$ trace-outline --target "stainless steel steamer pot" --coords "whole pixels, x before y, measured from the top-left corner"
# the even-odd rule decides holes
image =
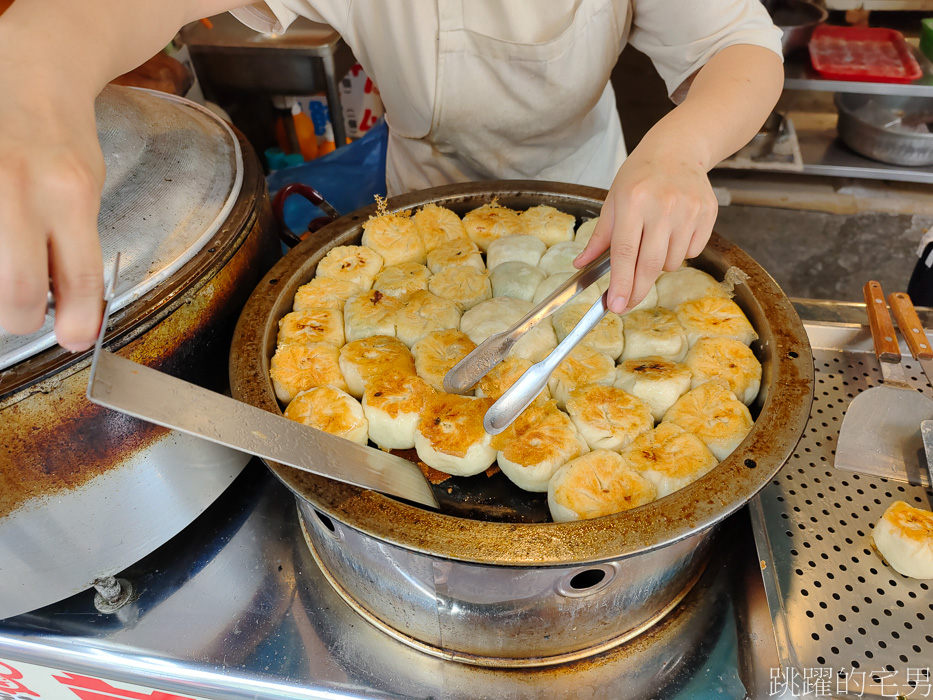
[[[269,467],[295,495],[308,543],[332,585],[363,617],[389,634],[427,652],[449,659],[487,666],[530,666],[557,663],[593,654],[628,640],[663,617],[689,590],[703,570],[712,536],[718,525],[763,487],[791,454],[806,424],[813,390],[812,359],[806,333],[792,305],[771,277],[743,251],[715,234],[694,265],[720,278],[733,265],[749,275],[735,297],[761,336],[753,347],[763,366],[762,389],[752,409],[758,420],[740,447],[708,474],[680,491],[637,509],[598,519],[567,523],[493,522],[438,513],[272,463]],[[259,284],[240,316],[231,350],[231,389],[235,397],[273,412],[280,411],[268,373],[279,319],[290,310],[296,289],[313,277],[318,261],[334,246],[360,243],[362,222],[375,212],[374,205],[337,220],[291,251]],[[412,209],[433,201],[462,214],[494,199],[517,210],[544,203],[582,218],[596,216],[607,193],[603,190],[534,180],[456,184],[389,199],[388,211]]]

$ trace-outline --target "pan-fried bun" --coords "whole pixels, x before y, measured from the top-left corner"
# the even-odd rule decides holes
[[[564,272],[576,273],[577,269],[573,266],[573,262],[582,252],[585,246],[574,241],[565,241],[552,245],[542,257],[538,265],[538,267],[548,275]]]
[[[410,348],[418,341],[434,331],[459,327],[461,315],[460,308],[457,303],[437,296],[428,291],[419,291],[412,294],[396,317],[396,336]]]
[[[531,266],[526,263],[517,261],[508,261],[500,264],[488,274],[492,289],[492,296],[497,297],[505,296],[520,299],[524,301],[531,302],[539,284],[545,279],[544,273],[537,268]]]
[[[363,290],[359,285],[351,281],[324,277],[316,277],[307,283],[299,287],[296,291],[293,304],[293,310],[298,311],[313,308],[326,308],[342,310],[347,299]]]
[[[492,335],[506,330],[523,317],[533,307],[530,303],[510,297],[494,297],[465,312],[461,321],[460,328],[472,341],[478,345]],[[539,362],[557,346],[557,340],[549,318],[543,320],[522,336],[511,349],[510,355],[527,358],[533,362]]]
[[[455,302],[464,310],[472,308],[481,302],[491,298],[492,292],[489,277],[485,271],[480,271],[468,266],[454,266],[443,270],[431,278],[429,285],[429,291],[438,296]]]
[[[339,310],[324,308],[312,308],[288,313],[278,323],[277,345],[284,345],[294,343],[327,343],[339,348],[345,343],[343,312]]]
[[[501,264],[509,262],[521,262],[536,267],[547,249],[545,243],[535,236],[521,234],[506,236],[492,241],[489,245],[486,256],[486,265],[490,272]]]
[[[383,258],[384,265],[389,266],[404,263],[417,263],[422,264],[426,262],[426,252],[424,242],[414,222],[406,213],[394,213],[373,217],[363,223],[362,244],[373,250]]]
[[[578,226],[574,235],[574,241],[582,244],[586,246],[592,236],[598,222],[599,216],[586,220]]]
[[[270,364],[270,373],[277,398],[287,404],[299,393],[318,386],[329,384],[345,391],[347,386],[338,364],[339,350],[333,346],[325,343],[316,343],[306,344],[296,343],[277,347]]]
[[[688,353],[684,363],[692,372],[692,389],[716,377],[726,382],[730,390],[746,405],[751,405],[759,393],[762,370],[761,365],[750,348],[741,342],[728,338],[705,337],[698,340]]]
[[[396,332],[396,317],[403,306],[403,302],[393,297],[384,294],[377,290],[370,290],[351,297],[346,303],[344,309],[344,318],[346,341],[350,342],[377,335],[394,336]]]
[[[443,391],[443,378],[453,367],[477,346],[465,334],[455,328],[432,332],[417,342],[412,348],[417,372],[435,391]]]
[[[933,579],[933,513],[913,507],[902,501],[895,501],[887,508],[879,522],[875,526],[871,534],[872,541],[875,547],[889,565],[902,575],[918,579]]]
[[[345,281],[355,284],[362,290],[370,289],[376,276],[384,266],[383,258],[375,251],[365,246],[348,245],[350,246],[338,246],[331,249],[317,265],[316,276]]]
[[[486,470],[496,460],[496,451],[490,446],[491,437],[483,428],[483,417],[492,403],[490,399],[439,393],[428,396],[415,435],[415,446],[419,459],[432,468],[456,476],[471,476]]]
[[[532,366],[531,361],[521,357],[510,356],[495,366],[480,379],[476,386],[475,392],[476,396],[487,397],[497,400],[509,388],[514,384],[523,373]],[[546,385],[534,400],[543,401],[550,399],[550,393]]]
[[[519,220],[519,214],[515,211],[492,202],[469,212],[463,217],[463,224],[469,238],[485,253],[491,242],[501,237],[515,235],[523,232]]]
[[[654,484],[658,499],[680,489],[698,479],[718,464],[716,458],[699,438],[673,423],[661,423],[654,429],[637,437],[621,454],[630,466]]]
[[[622,317],[611,312],[607,312],[594,329],[587,334],[580,343],[609,356],[615,361],[622,353],[625,345],[624,334],[624,323]],[[558,341],[562,341],[576,326],[591,306],[572,301],[560,308],[552,316],[552,324],[557,335]]]
[[[691,373],[687,367],[679,363],[675,363],[660,357],[650,356],[642,358],[626,360],[618,365],[615,383],[613,385],[643,400],[651,407],[655,420],[659,421],[674,402],[690,389]]]
[[[689,349],[686,332],[673,311],[662,307],[655,307],[629,312],[623,319],[624,325],[625,347],[621,355],[623,360],[655,356],[664,358],[675,362],[683,362]]]
[[[540,239],[549,247],[561,242],[572,241],[574,237],[576,221],[575,217],[544,204],[529,208],[520,215],[522,232],[536,236]]]
[[[616,368],[614,360],[606,354],[597,351],[586,345],[577,345],[555,369],[548,381],[548,387],[559,408],[564,408],[571,392],[575,389],[594,384],[606,386],[611,386],[616,379]]]
[[[728,337],[748,345],[758,337],[752,326],[738,305],[730,299],[716,296],[707,296],[685,302],[676,308],[677,317],[687,334],[689,345],[692,347],[700,337]]]
[[[339,352],[339,366],[348,386],[348,392],[357,399],[362,398],[367,382],[377,375],[387,372],[399,372],[416,375],[414,358],[408,348],[395,337],[383,336],[374,336],[346,344]]]
[[[477,245],[468,239],[456,239],[440,245],[429,253],[427,257],[427,266],[433,274],[437,274],[451,266],[468,266],[480,271],[487,269]]]
[[[695,268],[684,266],[675,270],[662,272],[655,283],[658,294],[658,305],[673,310],[684,302],[706,296],[716,296],[728,298],[728,294],[720,283],[709,274]]]
[[[361,445],[366,445],[368,441],[368,423],[358,401],[345,392],[331,385],[325,385],[307,390],[298,394],[289,404],[284,413],[286,418],[346,439]]]
[[[455,212],[435,204],[430,203],[423,206],[413,215],[412,219],[424,243],[425,249],[429,253],[439,246],[452,240],[468,238],[460,218]]]
[[[702,440],[718,460],[722,461],[738,447],[752,427],[753,421],[747,407],[719,380],[715,379],[707,382],[688,392],[678,399],[664,415],[663,422],[674,422]]]
[[[498,450],[497,460],[501,471],[514,483],[522,489],[534,492],[546,492],[549,480],[558,469],[572,459],[588,452],[589,448],[568,416],[559,410],[553,401],[534,402],[503,432],[493,437],[492,446]]]
[[[415,291],[426,290],[432,274],[425,265],[414,263],[403,263],[384,268],[376,277],[373,284],[373,289],[404,301]]]
[[[629,467],[624,459],[616,452],[600,449],[583,455],[567,463],[556,472],[548,483],[548,504],[552,519],[556,522],[565,522],[600,517],[635,508],[655,500],[656,490],[653,484],[641,474]]]
[[[572,272],[561,272],[547,277],[541,282],[536,290],[532,301],[534,305],[539,304],[560,286],[576,273]],[[602,292],[598,289],[598,285],[594,283],[580,292],[567,303],[592,305],[599,297]]]
[[[421,378],[402,372],[388,372],[378,375],[370,381],[363,395],[362,404],[363,411],[369,423],[369,438],[382,449],[412,449],[415,444],[415,430],[423,412],[426,401],[433,391]]]
[[[578,430],[592,450],[605,449],[619,451],[626,447],[638,436],[654,428],[654,419],[649,405],[642,400],[616,387],[598,385],[594,384],[575,389],[571,393],[566,405],[566,409]]]

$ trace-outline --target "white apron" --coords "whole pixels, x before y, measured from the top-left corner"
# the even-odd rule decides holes
[[[629,16],[617,16],[618,4],[607,0],[581,0],[569,24],[557,36],[542,43],[523,44],[502,40],[471,31],[464,26],[464,0],[437,0],[439,25],[437,82],[430,132],[406,135],[403,129],[394,129],[391,111],[387,108],[390,131],[386,179],[389,195],[441,184],[489,179],[536,179],[560,181],[608,188],[626,155],[619,119],[609,77],[628,31]]]

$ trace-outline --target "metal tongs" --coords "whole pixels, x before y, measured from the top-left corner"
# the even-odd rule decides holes
[[[517,340],[539,323],[610,271],[609,250],[566,281],[510,328],[486,339],[449,371],[443,379],[444,388],[448,393],[463,394],[504,359]],[[546,358],[530,367],[488,410],[484,418],[484,428],[488,434],[498,434],[505,430],[534,399],[546,384],[552,372],[571,351],[602,319],[607,311],[606,295],[604,292],[571,331]]]

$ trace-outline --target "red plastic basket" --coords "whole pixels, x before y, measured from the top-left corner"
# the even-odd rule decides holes
[[[922,77],[922,71],[901,33],[897,31],[883,28],[846,27],[822,25],[815,30],[809,43],[809,52],[814,69],[828,79],[897,83],[908,83]]]

